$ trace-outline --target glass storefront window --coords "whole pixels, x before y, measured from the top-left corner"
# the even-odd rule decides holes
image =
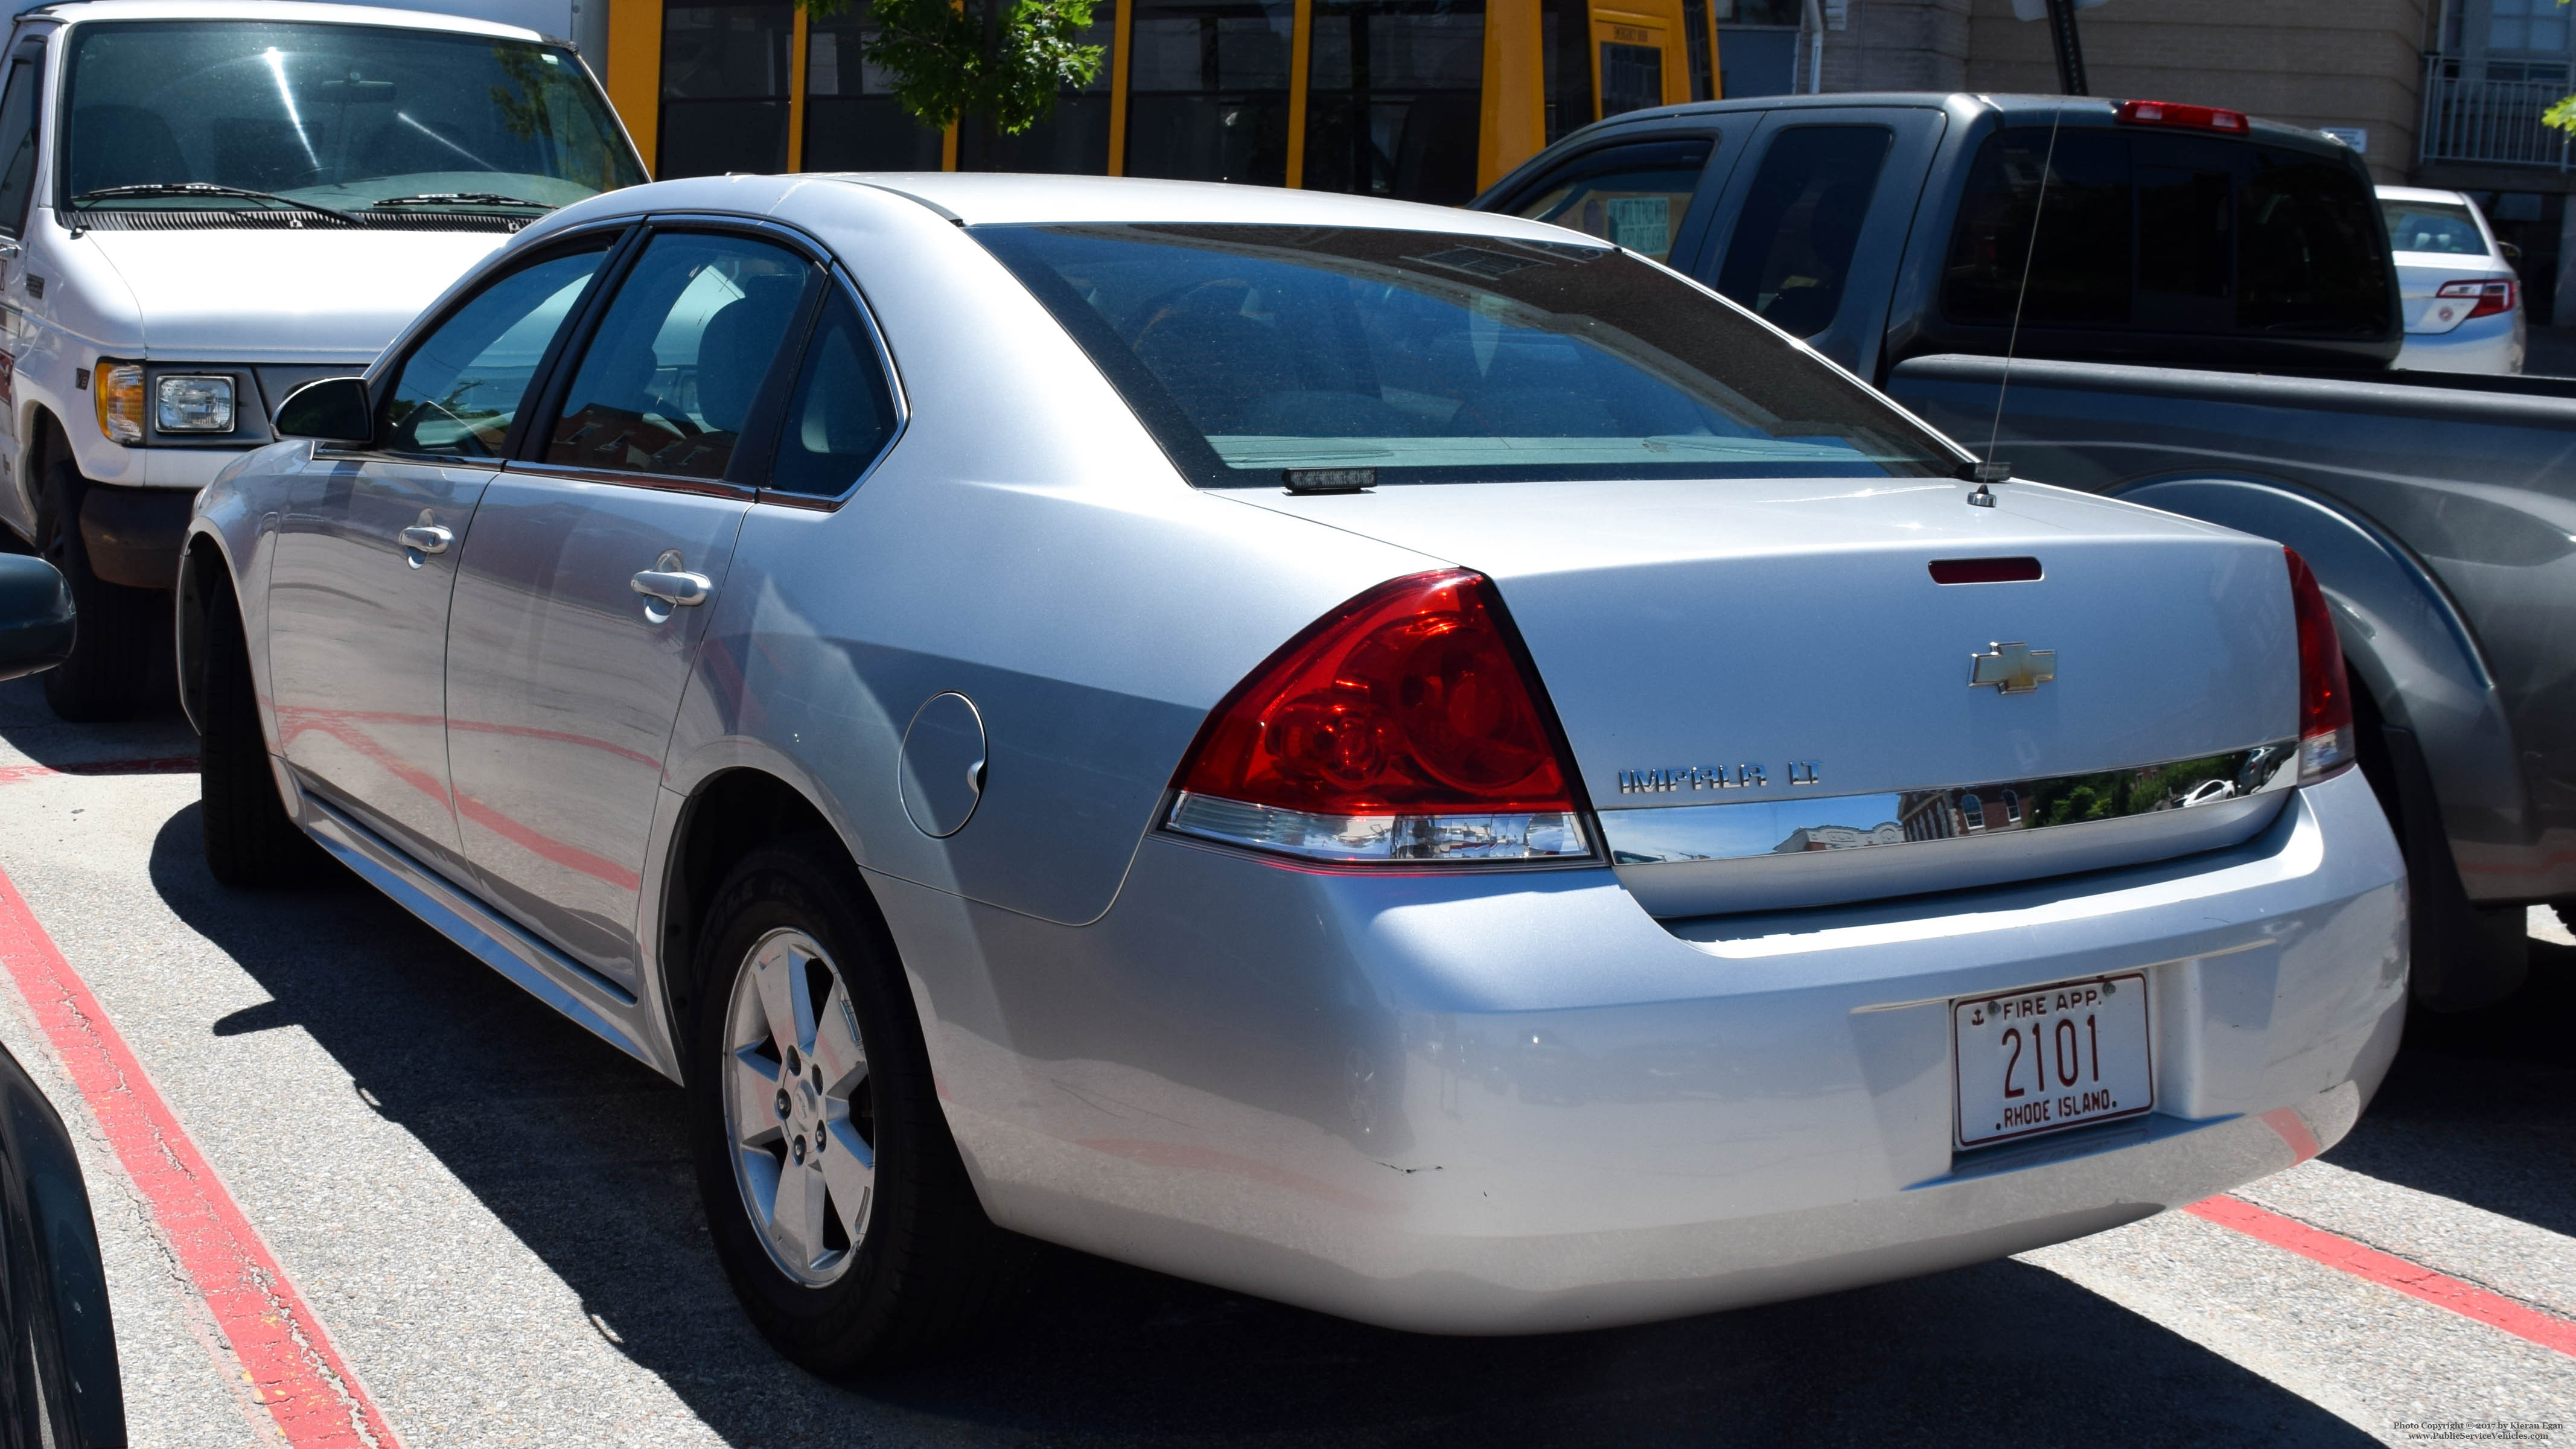
[[[835,15],[809,20],[802,167],[805,171],[936,171],[942,167],[943,132],[919,123],[894,99],[888,74],[861,61],[862,46],[877,33],[864,0],[860,0]]]
[[[786,170],[794,9],[788,0],[738,0],[725,4],[672,5],[664,10],[659,158],[654,174],[664,179],[731,172],[774,173]]]
[[[1137,0],[1134,13],[1125,174],[1132,176],[1282,185],[1286,178],[1290,69],[1294,6],[1287,0]]]
[[[1302,185],[1306,188],[1448,204],[1462,203],[1475,195],[1484,34],[1484,0],[1315,0],[1312,10],[1306,133]]]
[[[960,136],[960,162],[967,169],[1046,174],[1101,175],[1108,170],[1118,0],[1099,0],[1080,43],[1102,48],[1100,66],[1088,86],[1061,91],[1051,114],[1020,135],[993,137],[989,159],[981,155],[985,142],[974,126],[964,128]]]

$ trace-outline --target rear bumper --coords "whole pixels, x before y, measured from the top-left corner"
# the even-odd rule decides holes
[[[2394,1056],[2405,998],[2405,900],[2400,857],[2366,783],[2350,773],[2300,793],[2255,841],[2188,861],[1904,903],[1715,920],[1671,930],[1647,917],[1606,872],[1377,877],[1296,870],[1159,839],[1147,842],[1113,911],[1089,928],[1055,928],[888,883],[889,916],[925,987],[924,1015],[953,1125],[996,1220],[1034,1234],[1179,1274],[1394,1327],[1503,1334],[1613,1325],[1790,1297],[1949,1267],[2105,1229],[2284,1168],[2343,1135]],[[1953,1152],[1949,999],[2140,967],[2151,976],[2158,1114],[1979,1152]],[[981,981],[921,963],[980,959]]]
[[[2406,335],[2400,354],[2391,365],[2403,369],[2506,375],[2521,373],[2525,356],[2524,311],[2518,306],[2512,312],[2466,321],[2447,332]]]

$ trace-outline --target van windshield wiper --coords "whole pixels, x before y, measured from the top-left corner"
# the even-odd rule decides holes
[[[533,208],[544,212],[557,209],[554,205],[514,196],[490,192],[449,192],[445,193],[424,193],[384,198],[370,203],[371,208],[405,207],[422,205],[511,206]]]
[[[81,193],[71,198],[76,207],[113,199],[166,197],[239,198],[266,202],[276,207],[328,216],[350,226],[364,225],[361,219],[350,213],[330,207],[266,192],[201,182],[157,182],[102,188]]]

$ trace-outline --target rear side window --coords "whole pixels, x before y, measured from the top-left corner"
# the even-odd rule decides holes
[[[1282,486],[1297,472],[1352,473],[1386,484],[1647,478],[1914,477],[1950,474],[1956,455],[1867,389],[1673,274],[1606,246],[1337,226],[1175,225],[974,227],[970,233],[1016,274],[1084,348],[1186,475],[1202,485]]]
[[[1827,329],[1838,312],[1867,209],[1892,141],[1892,132],[1880,126],[1812,126],[1782,130],[1771,143],[1747,195],[1721,269],[1717,289],[1796,337],[1808,337]]]
[[[772,491],[816,498],[836,497],[855,483],[891,439],[898,418],[875,339],[856,307],[836,291],[826,306],[806,352],[783,425],[767,487]]]
[[[620,285],[587,349],[550,434],[544,460],[562,465],[704,479],[724,478],[743,427],[774,359],[781,353],[811,268],[781,246],[735,236],[667,233],[654,237]]]
[[[2390,323],[2386,256],[2372,232],[2380,223],[2370,190],[2351,169],[2319,156],[2204,137],[2075,128],[2052,135],[2047,128],[2015,128],[1988,137],[1972,166],[1946,265],[1941,308],[1951,322],[1990,326],[2023,325],[2151,332],[2369,338],[2381,335]]]
[[[1542,180],[1513,210],[1520,216],[1568,227],[1662,261],[1667,259],[1715,142],[1705,138],[1614,146],[1581,156]]]

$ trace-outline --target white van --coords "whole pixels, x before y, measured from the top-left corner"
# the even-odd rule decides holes
[[[452,15],[279,0],[85,0],[30,9],[16,19],[0,87],[0,457],[0,521],[56,563],[75,590],[80,622],[72,661],[46,676],[47,699],[64,719],[109,719],[139,706],[163,677],[178,550],[196,490],[239,453],[274,441],[268,419],[289,390],[317,376],[361,371],[390,339],[474,262],[552,208],[646,179],[630,138],[575,50],[530,30]]]

